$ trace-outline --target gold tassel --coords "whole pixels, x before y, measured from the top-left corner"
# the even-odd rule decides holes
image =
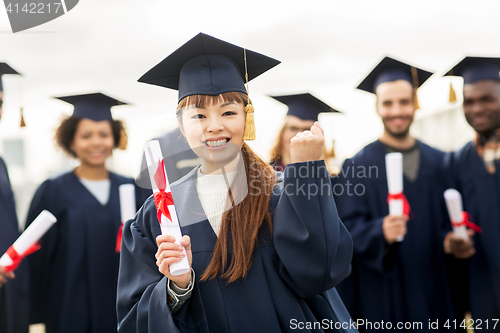
[[[21,117],[20,127],[26,127],[26,125],[23,114],[23,108],[20,109]]]
[[[126,150],[128,143],[128,136],[124,128],[122,128],[120,132],[120,136],[119,147],[120,150]]]
[[[414,91],[414,104],[415,110],[416,110],[420,109],[417,93],[417,88],[415,88]]]
[[[246,118],[244,135],[243,140],[255,140],[256,136],[256,132],[253,112],[254,114],[254,109],[253,105],[249,103],[245,106]]]
[[[244,49],[245,76],[246,82],[247,95],[248,99],[247,104],[245,107],[246,117],[245,128],[243,140],[256,140],[256,132],[254,118],[254,108],[250,100],[249,94],[248,75],[247,68],[246,49]]]
[[[449,98],[449,102],[455,102],[457,101],[456,94],[451,83],[450,84],[450,89]]]

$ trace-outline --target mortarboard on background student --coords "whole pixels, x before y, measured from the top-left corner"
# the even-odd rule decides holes
[[[338,111],[309,93],[275,96],[269,96],[272,98],[288,106],[288,110],[282,127],[275,141],[275,144],[271,151],[271,164],[279,171],[283,171],[286,166],[291,161],[290,150],[290,140],[298,133],[310,129],[314,122],[318,121],[319,114],[323,112],[340,112]],[[324,150],[322,160],[326,158],[326,153]]]
[[[340,217],[352,235],[354,244],[353,274],[339,286],[339,292],[349,305],[353,316],[372,322],[390,322],[395,328],[397,322],[425,322],[438,320],[442,322],[453,318],[450,295],[445,268],[445,257],[443,249],[444,234],[451,228],[445,216],[441,164],[444,153],[426,145],[410,135],[410,128],[417,108],[416,97],[417,89],[430,77],[432,73],[386,56],[360,83],[359,89],[376,95],[376,110],[383,123],[384,129],[379,139],[367,145],[353,157],[344,162],[339,183],[343,185],[344,192],[336,196]],[[399,152],[403,154],[404,194],[408,200],[413,216],[389,216],[385,155],[392,152]],[[362,327],[366,332],[377,331],[373,328]],[[405,239],[401,242],[395,241],[402,235]]]
[[[3,75],[12,74],[20,75],[20,73],[19,73],[6,63],[1,62],[3,63],[0,63],[0,119],[2,114],[3,97],[4,93],[3,92],[4,90],[3,85],[3,81],[2,79]]]
[[[75,169],[42,183],[35,193],[28,212],[27,225],[44,209],[50,211],[59,221],[42,239],[42,248],[28,258],[31,272],[32,308],[32,323],[45,323],[47,333],[66,332],[111,332],[116,330],[115,306],[119,259],[119,253],[115,252],[118,231],[121,225],[119,194],[118,188],[121,184],[134,183],[133,179],[121,176],[107,169],[105,163],[112,153],[113,149],[118,147],[124,128],[121,122],[112,118],[111,107],[126,104],[101,93],[91,93],[56,98],[74,106],[73,114],[62,121],[56,132],[55,138],[58,145],[68,156],[77,160],[79,164]]]
[[[471,214],[471,220],[482,228],[483,232],[474,234],[471,242],[462,242],[450,236],[447,250],[460,258],[470,257],[460,271],[453,272],[457,276],[468,276],[468,289],[469,309],[475,322],[491,322],[491,318],[500,318],[500,250],[497,237],[500,233],[500,171],[500,107],[500,57],[475,57],[467,56],[452,68],[446,75],[453,76],[461,76],[463,80],[463,109],[466,120],[476,132],[476,137],[459,150],[449,155],[446,164],[446,169],[451,178],[450,186],[461,192],[465,211]],[[483,325],[482,330],[488,332],[497,332],[500,326]],[[467,296],[465,287],[460,295]]]
[[[2,115],[3,95],[3,83],[2,76],[10,74],[21,75],[20,73],[19,73],[6,63],[0,63],[0,119]],[[23,109],[21,108],[20,113],[21,111],[21,127],[27,126],[26,125],[24,121]]]
[[[272,167],[257,156],[244,141],[255,138],[251,105],[245,87],[247,70],[249,81],[278,64],[277,60],[200,33],[179,48],[143,76],[139,81],[179,90],[178,116],[181,122],[181,128],[190,146],[201,158],[201,164],[172,186],[172,192],[183,234],[182,242],[195,272],[174,277],[169,274],[168,265],[179,258],[180,250],[167,236],[161,236],[153,199],[148,199],[134,220],[124,226],[124,245],[121,255],[118,295],[119,332],[157,332],[161,330],[209,332],[293,332],[293,320],[304,322],[325,320],[334,325],[338,322],[349,325],[350,317],[333,287],[349,273],[352,242],[337,215],[333,197],[330,192],[307,199],[300,193],[296,193],[295,185],[331,183],[324,162],[318,160],[322,150],[322,130],[315,124],[309,133],[303,133],[292,140],[292,163],[287,167],[293,175],[295,168],[302,167],[310,174],[313,168],[321,169],[308,179],[285,175],[284,185],[288,184],[290,195],[280,193],[279,187],[272,193],[276,179]],[[248,194],[242,202],[232,208],[229,204],[226,176],[239,186],[236,190],[248,190]],[[240,153],[246,170],[241,173],[233,161]],[[221,164],[223,160],[231,162],[224,165],[225,174],[219,169],[212,172],[211,164]],[[219,215],[210,213],[214,206],[220,209],[229,205],[229,210]],[[257,107],[255,116],[265,116]],[[253,181],[253,187],[246,183],[247,178]],[[233,197],[240,193],[230,190]],[[348,327],[345,332],[357,331]]]
[[[29,295],[28,266],[26,262],[22,262],[20,266],[16,269],[15,276],[11,273],[2,275],[3,267],[0,267],[0,332],[13,333],[28,333],[29,321],[26,315],[29,311]],[[19,235],[19,227],[16,214],[14,198],[6,166],[4,161],[0,156],[0,257],[15,241]],[[0,63],[0,119],[2,114],[2,108],[4,96],[4,89],[2,80],[2,76],[8,74],[20,74],[6,63]]]

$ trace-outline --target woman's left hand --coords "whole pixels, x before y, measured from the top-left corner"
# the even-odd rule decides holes
[[[292,163],[304,162],[311,161],[319,160],[323,152],[324,140],[324,132],[316,121],[311,128],[310,131],[301,132],[291,139],[290,147],[290,151]]]
[[[159,235],[156,239],[158,249],[155,257],[158,261],[156,263],[160,272],[175,283],[178,287],[186,289],[191,279],[191,271],[184,274],[175,276],[171,275],[169,266],[173,263],[180,262],[185,255],[183,249],[188,257],[189,267],[191,268],[192,261],[192,257],[190,237],[186,235],[183,236],[180,241],[181,245],[176,244],[174,237],[167,235]]]
[[[14,279],[15,277],[14,272],[4,273],[5,268],[2,266],[0,266],[0,287],[7,283],[8,279]]]

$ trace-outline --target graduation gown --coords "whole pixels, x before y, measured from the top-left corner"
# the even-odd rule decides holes
[[[133,183],[133,179],[109,172],[110,186],[110,195],[108,203],[103,206],[78,179],[72,171],[55,178],[45,181],[37,190],[31,203],[28,214],[28,224],[44,209],[50,211],[58,220],[42,239],[42,249],[28,257],[31,273],[32,311],[32,323],[45,322],[47,333],[56,332],[66,333],[115,332],[117,324],[115,306],[119,259],[119,254],[115,252],[117,233],[121,223],[118,186],[127,183]]]
[[[355,258],[353,257],[351,264],[351,274],[338,285],[337,284],[336,289],[351,317],[355,320],[361,317],[359,313],[359,301],[358,299],[359,295],[356,286],[358,283],[356,279],[358,275],[356,272],[357,267],[355,263]],[[335,199],[338,206],[338,200],[336,196],[339,189],[343,188],[342,180],[339,176],[331,177],[332,187]],[[342,207],[338,207],[339,213],[340,214]]]
[[[200,283],[199,278],[209,264],[217,237],[203,212],[196,190],[196,168],[171,187],[183,234],[191,236],[193,259],[192,266],[197,276],[191,296],[173,317],[167,303],[167,278],[158,271],[155,258],[157,247],[155,238],[161,233],[153,200],[149,198],[133,220],[125,225],[118,286],[117,307],[120,332],[239,332],[292,332],[303,323],[325,320],[333,325],[337,322],[344,323],[345,329],[336,329],[331,325],[331,331],[356,332],[348,314],[334,287],[349,274],[352,251],[352,240],[339,218],[329,186],[321,195],[307,196],[307,187],[329,183],[329,176],[323,161],[289,164],[284,182],[279,184],[282,191],[276,190],[271,201],[273,216],[273,234],[266,228],[261,229],[257,247],[253,255],[252,267],[244,280],[228,284],[219,277]],[[305,177],[293,176],[293,169],[305,168]],[[302,330],[312,332],[323,332],[322,328],[316,327]],[[310,174],[322,166],[320,174]]]
[[[491,325],[492,319],[500,319],[500,248],[497,243],[500,232],[500,163],[496,163],[497,170],[495,174],[489,174],[471,141],[455,153],[450,155],[446,165],[452,177],[454,187],[462,194],[464,209],[471,214],[471,220],[483,229],[482,233],[476,233],[474,237],[476,252],[469,260],[469,304],[472,318],[483,320],[482,329],[487,331],[485,321],[489,320],[489,329],[493,331]],[[496,331],[500,330],[500,323],[497,323]],[[463,270],[454,274],[464,274]]]
[[[446,216],[443,196],[444,186],[442,182],[442,162],[444,153],[417,141],[420,149],[420,165],[417,179],[412,183],[404,176],[404,193],[408,200],[414,217],[407,222],[407,233],[403,242],[388,245],[385,241],[382,228],[383,218],[388,215],[388,193],[385,162],[386,149],[380,141],[375,141],[364,148],[351,159],[345,160],[339,182],[342,186],[334,187],[340,216],[351,234],[354,246],[353,265],[353,273],[341,287],[345,296],[349,301],[352,311],[356,311],[354,315],[371,322],[391,322],[395,329],[398,322],[421,322],[425,331],[429,320],[434,321],[438,319],[441,324],[453,317],[449,289],[445,267],[443,244],[444,236],[450,229]],[[364,331],[379,332],[383,329],[368,329]]]
[[[15,272],[16,278],[7,282],[3,287],[0,287],[0,333],[27,333],[29,324],[29,296],[28,267],[26,262],[22,262]],[[14,198],[5,164],[2,158],[0,158],[0,226],[1,230],[0,235],[0,257],[12,245],[19,236],[19,228],[15,208]]]

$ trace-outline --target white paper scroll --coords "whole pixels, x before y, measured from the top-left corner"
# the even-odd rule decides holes
[[[160,192],[154,178],[159,162],[163,159],[162,153],[160,147],[159,141],[155,140],[150,140],[146,146],[146,153],[145,153],[151,184],[154,193]],[[175,207],[174,205],[169,205],[168,207],[172,220],[171,222],[165,215],[162,215],[160,224],[162,235],[169,235],[175,238],[175,243],[182,246],[180,242],[182,235]],[[183,250],[184,255],[185,255],[181,261],[170,265],[170,271],[173,276],[184,274],[190,271],[188,259],[185,250]],[[163,170],[166,181],[166,186],[165,193],[171,192],[167,174],[165,168]]]
[[[23,255],[29,248],[39,241],[42,237],[52,226],[57,220],[49,211],[43,210],[33,222],[29,226],[19,237],[12,246],[19,255]],[[6,252],[0,259],[0,266],[6,267],[12,265],[13,262]]]
[[[459,223],[463,222],[463,215],[462,198],[461,193],[454,189],[448,189],[444,192],[444,196],[446,203],[447,209],[452,223]],[[453,226],[454,234],[459,238],[466,240],[470,239],[467,232],[467,228],[464,224],[459,226]]]
[[[134,218],[136,211],[136,207],[135,188],[134,184],[123,184],[119,186],[120,207],[121,219],[122,223],[124,223],[128,220]]]
[[[390,195],[395,195],[399,194],[403,192],[403,158],[401,153],[396,152],[394,153],[390,153],[385,156],[386,164],[386,170],[388,187],[388,191]],[[389,209],[389,215],[400,216],[404,215],[404,201],[401,199],[392,199],[388,201]],[[404,236],[400,236],[395,240],[399,242],[404,240]]]

